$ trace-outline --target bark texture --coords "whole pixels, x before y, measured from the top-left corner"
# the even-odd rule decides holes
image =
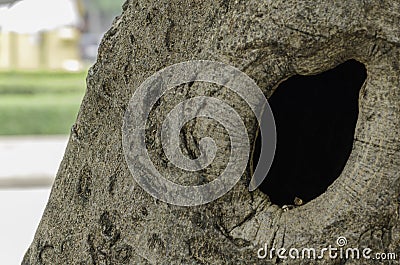
[[[320,249],[334,244],[338,236],[346,236],[349,247],[369,247],[377,251],[400,253],[400,219],[399,214],[400,174],[400,2],[391,0],[348,0],[344,1],[286,0],[222,0],[214,1],[130,0],[125,3],[122,15],[116,19],[101,43],[97,63],[88,71],[87,90],[76,122],[72,129],[67,150],[59,170],[44,214],[33,241],[21,264],[310,264],[386,264],[382,261],[348,260],[334,261],[327,258],[318,261],[302,260],[258,260],[256,251],[265,244],[274,248],[311,247]],[[125,162],[121,142],[121,130],[124,112],[135,89],[148,77],[157,71],[172,64],[194,59],[216,60],[235,66],[253,78],[268,97],[278,83],[295,74],[312,74],[328,70],[351,57],[367,65],[368,77],[362,89],[359,100],[360,110],[352,153],[342,174],[321,196],[303,206],[286,212],[270,202],[267,196],[258,191],[248,192],[249,172],[245,173],[240,181],[229,193],[209,204],[196,207],[180,207],[166,204],[153,198],[134,182]],[[167,112],[183,99],[199,95],[213,96],[231,104],[243,118],[252,143],[256,129],[256,121],[245,103],[238,96],[227,89],[199,83],[180,87],[162,98],[150,117],[148,141],[151,155],[157,168],[174,181],[188,184],[198,184],[213,179],[229,160],[229,137],[218,124],[210,120],[198,119],[189,123],[182,132],[183,148],[188,155],[195,157],[199,152],[197,144],[202,137],[211,136],[220,147],[216,160],[210,167],[188,183],[185,173],[171,167],[163,156],[158,135],[150,132],[158,130]],[[388,264],[400,264],[398,259]]]

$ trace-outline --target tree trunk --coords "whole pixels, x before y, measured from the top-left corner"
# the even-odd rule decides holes
[[[305,259],[259,258],[260,248],[313,248],[320,250],[331,245],[336,248],[339,236],[347,239],[347,247],[363,249],[369,247],[375,252],[400,253],[400,176],[400,63],[400,2],[391,0],[351,1],[255,1],[220,1],[130,0],[124,5],[123,14],[116,19],[101,43],[97,63],[88,71],[87,90],[76,122],[72,129],[68,147],[54,183],[46,209],[33,241],[21,264],[300,264],[400,264],[399,260],[385,261],[323,257],[319,260]],[[286,211],[271,203],[267,196],[258,190],[249,192],[249,169],[227,194],[207,204],[189,207],[172,205],[154,198],[135,182],[125,160],[122,139],[123,118],[133,93],[148,77],[167,66],[190,60],[214,60],[233,66],[252,77],[268,98],[279,83],[295,74],[313,74],[325,71],[352,57],[366,65],[368,76],[359,98],[359,113],[352,152],[341,175],[322,195],[300,207]],[[181,134],[183,152],[194,158],[199,155],[198,140],[206,136],[213,138],[219,147],[214,163],[189,181],[185,172],[174,170],[163,153],[157,132],[169,111],[182,100],[201,95],[212,96],[230,104],[241,116],[248,131],[250,144],[255,140],[257,121],[243,100],[228,88],[198,82],[180,86],[164,95],[150,112],[146,133],[146,140],[150,156],[156,168],[172,181],[194,185],[215,179],[229,159],[229,136],[217,122],[200,118],[186,123]]]

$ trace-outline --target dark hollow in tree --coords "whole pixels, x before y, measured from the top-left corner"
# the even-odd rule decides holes
[[[301,198],[303,202],[307,202],[317,197],[326,191],[327,187],[340,175],[347,161],[352,149],[354,134],[358,116],[358,99],[360,90],[367,76],[365,65],[355,60],[349,60],[333,69],[316,75],[308,76],[296,75],[281,83],[269,99],[269,103],[274,114],[277,131],[277,147],[274,160],[270,170],[260,189],[269,196],[272,202],[279,205],[293,204],[295,197]],[[256,141],[253,163],[262,163],[259,158],[261,136]]]
[[[180,264],[244,265],[251,264],[332,265],[340,263],[347,265],[375,263],[360,259],[331,259],[328,254],[319,260],[309,259],[279,259],[274,251],[273,258],[260,259],[257,252],[261,249],[316,249],[316,253],[330,245],[335,246],[339,236],[346,237],[348,248],[372,249],[372,253],[400,253],[400,226],[398,197],[400,193],[399,167],[400,163],[400,50],[398,1],[192,1],[160,0],[128,1],[124,6],[123,14],[115,19],[111,29],[105,34],[100,46],[96,63],[88,72],[86,93],[41,221],[22,263],[26,265],[51,264]],[[245,172],[232,190],[209,204],[193,207],[181,207],[156,200],[136,183],[125,159],[121,139],[124,114],[131,98],[146,78],[167,66],[191,60],[209,60],[222,62],[242,70],[271,96],[272,86],[295,74],[316,74],[333,68],[346,58],[353,58],[363,62],[368,70],[368,76],[359,97],[359,111],[351,154],[341,175],[323,194],[295,210],[285,211],[270,202],[259,189],[251,193],[248,186],[251,177]],[[221,153],[206,170],[199,172],[202,178],[188,179],[188,173],[173,169],[162,159],[154,159],[153,163],[169,180],[183,184],[188,180],[199,185],[218,176],[231,157],[228,136],[218,123],[197,119],[182,129],[184,150],[197,153],[198,149],[197,139],[211,137],[220,148]],[[198,95],[211,96],[233,106],[249,130],[250,142],[253,146],[256,120],[246,103],[238,95],[226,88],[218,89],[204,81],[190,88],[185,86],[169,96],[165,96],[147,122],[161,129],[165,115],[179,103]],[[162,143],[158,139],[148,152],[162,155]],[[400,265],[399,260],[375,261],[376,264]],[[343,109],[345,98],[336,85],[336,91]],[[140,137],[157,136],[149,127],[149,134],[140,132]],[[302,94],[307,92],[299,86]]]

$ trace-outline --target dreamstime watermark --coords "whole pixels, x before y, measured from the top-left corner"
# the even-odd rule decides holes
[[[228,192],[237,183],[247,167],[250,153],[250,145],[246,128],[242,119],[235,109],[225,102],[217,98],[202,96],[190,98],[176,105],[168,114],[163,122],[161,134],[161,141],[164,152],[170,163],[181,169],[194,172],[203,169],[212,163],[215,157],[217,148],[213,139],[209,137],[202,138],[199,143],[200,156],[195,159],[190,159],[182,153],[179,147],[181,129],[189,121],[198,117],[205,117],[213,119],[223,126],[228,133],[230,138],[231,151],[228,164],[222,174],[212,181],[206,184],[197,186],[184,186],[173,182],[165,178],[155,167],[148,154],[145,141],[145,128],[151,110],[158,100],[167,92],[183,84],[194,82],[207,82],[226,87],[237,94],[248,104],[258,121],[260,128],[262,143],[260,158],[264,163],[258,163],[251,180],[249,187],[250,191],[255,190],[262,182],[269,170],[273,160],[276,144],[276,134],[275,123],[272,112],[264,95],[261,90],[251,78],[236,68],[219,62],[209,61],[188,61],[164,68],[146,79],[136,90],[130,101],[123,120],[123,133],[122,137],[124,154],[129,169],[136,182],[151,195],[158,199],[171,204],[185,206],[201,205],[213,201]]]
[[[314,260],[329,259],[334,260],[338,259],[345,260],[353,259],[360,260],[358,259],[373,260],[395,260],[398,258],[396,253],[375,252],[370,248],[359,248],[345,247],[348,243],[346,237],[341,236],[337,238],[335,246],[330,245],[324,248],[318,250],[315,248],[311,248],[307,247],[299,249],[300,248],[292,248],[288,249],[284,248],[269,248],[267,244],[262,248],[258,249],[257,253],[258,259],[271,259],[278,258],[282,260],[294,259],[307,259]]]

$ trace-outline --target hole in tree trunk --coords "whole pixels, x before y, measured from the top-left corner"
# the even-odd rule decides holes
[[[367,76],[365,68],[363,64],[354,60],[349,60],[335,68],[317,75],[309,76],[294,76],[281,83],[269,100],[275,119],[277,131],[277,148],[272,166],[260,189],[269,196],[272,202],[281,206],[306,203],[324,193],[329,185],[340,175],[351,153],[358,113],[358,103],[359,91]],[[258,163],[261,139],[257,136],[253,156],[253,164]],[[296,197],[303,201],[297,200]]]

